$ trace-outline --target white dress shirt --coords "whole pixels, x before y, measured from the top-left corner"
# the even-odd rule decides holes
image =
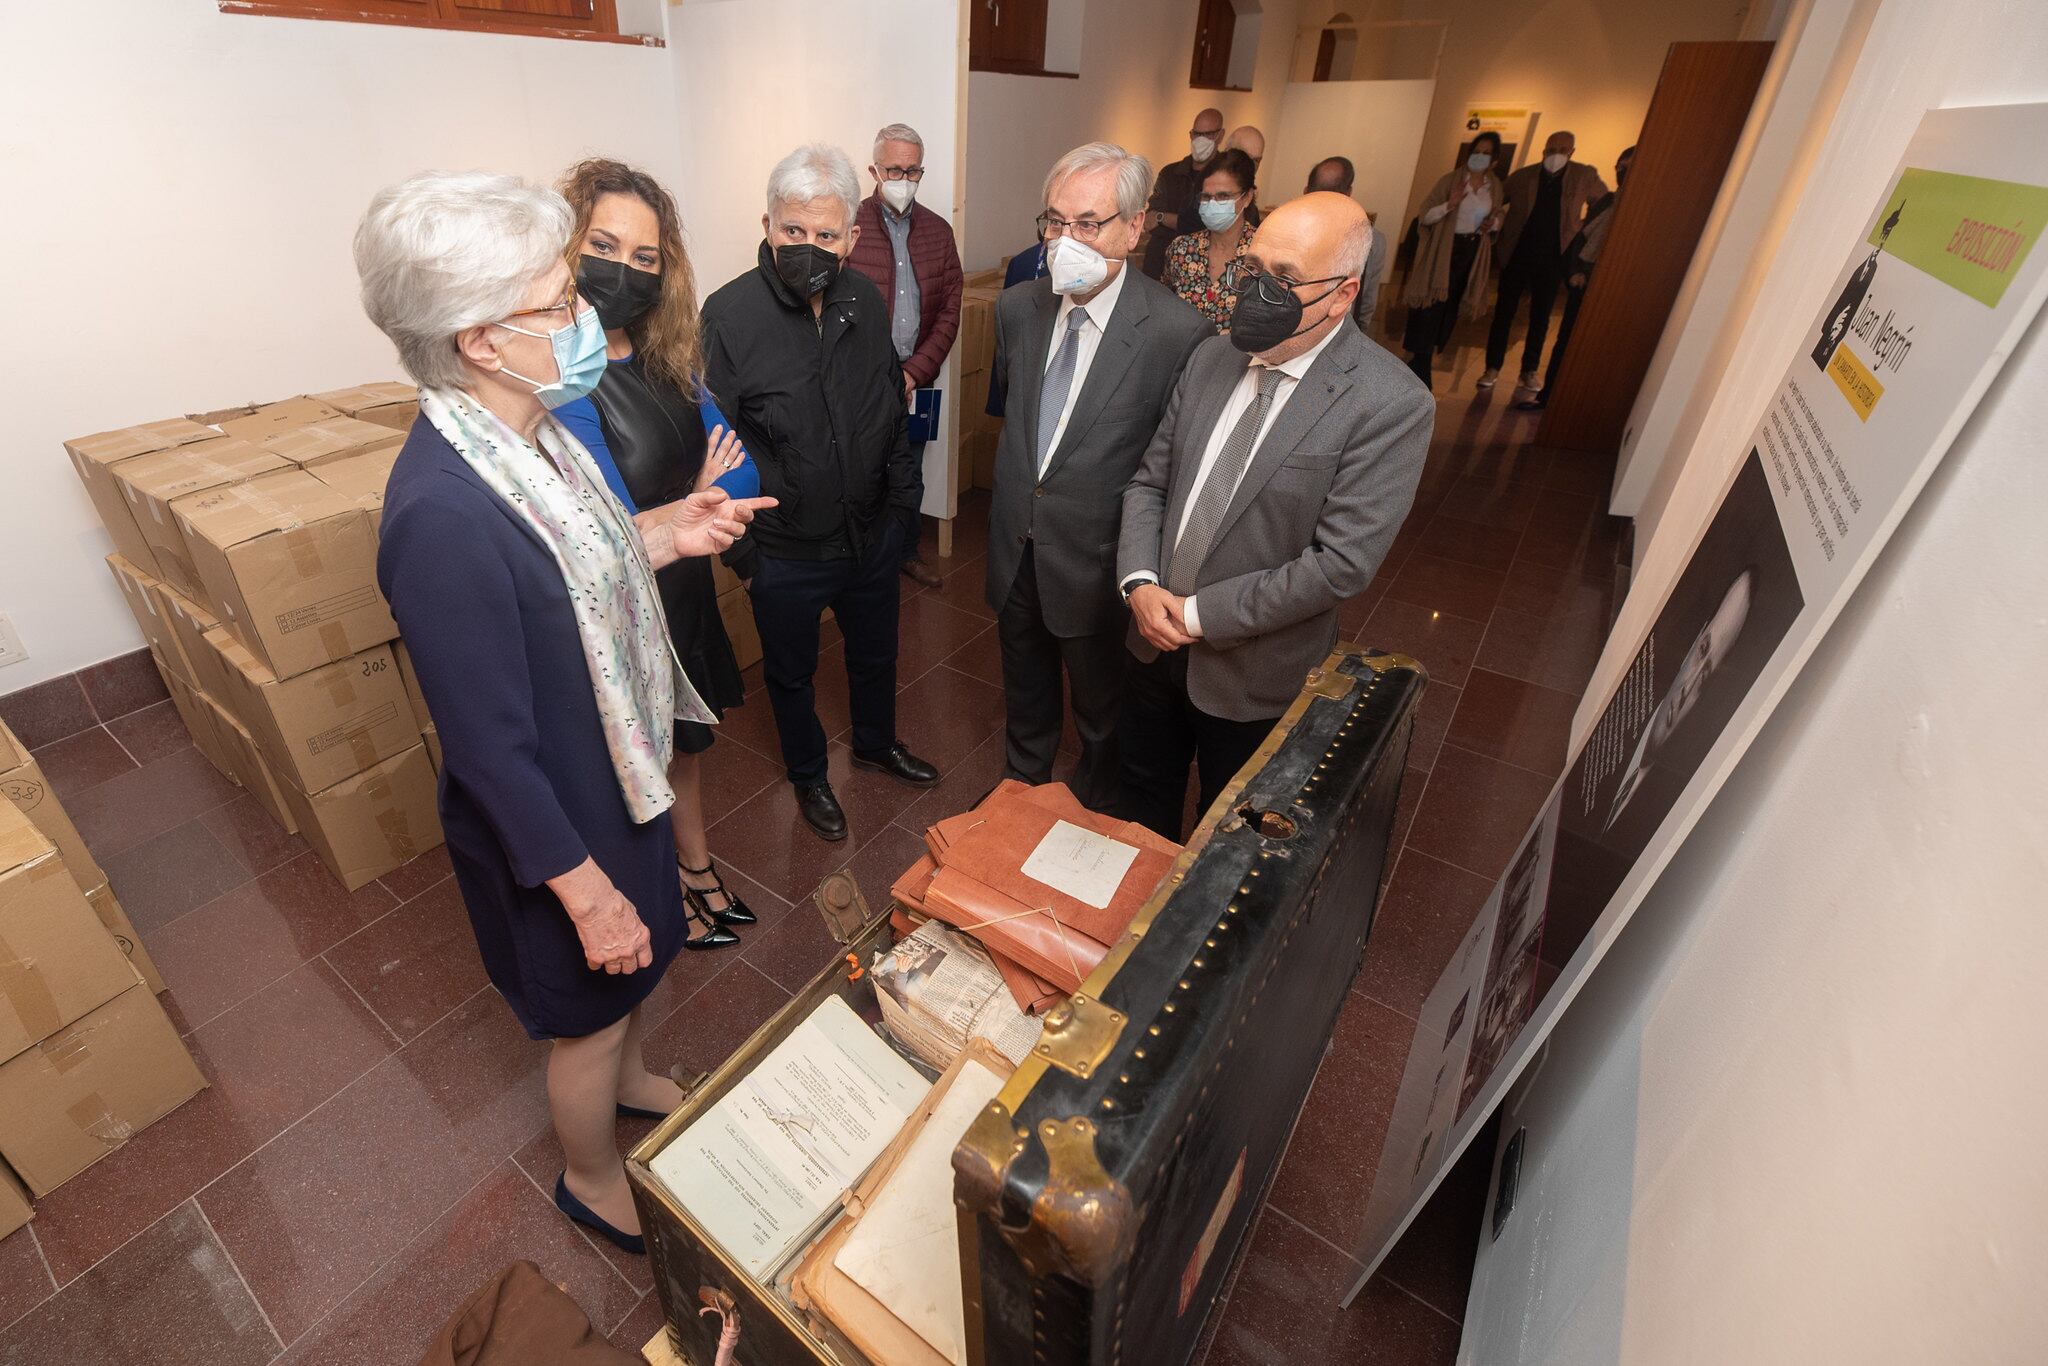
[[[1049,368],[1066,336],[1069,315],[1076,306],[1086,308],[1086,319],[1079,332],[1075,370],[1038,474],[1042,479],[1059,445],[1104,333],[1104,326],[1112,315],[1130,265],[1127,260],[1093,299],[1078,305],[1073,296],[1061,296],[1056,319],[1041,371]]]
[[[1247,368],[1223,408],[1206,442],[1175,533],[1175,545],[1184,533],[1193,508],[1234,427],[1256,398],[1263,363],[1255,359]],[[1304,376],[1338,332],[1334,327],[1310,349],[1275,367],[1283,377],[1275,390],[1244,467],[1237,476],[1239,484],[1257,457],[1258,450]],[[1196,594],[1185,600],[1184,619],[1188,635],[1201,638]],[[1129,576],[1125,583],[1159,582],[1155,572],[1139,571]]]
[[[1470,188],[1457,205],[1457,214],[1453,230],[1456,235],[1468,235],[1477,231],[1492,211],[1493,205],[1490,189],[1485,183],[1478,187]],[[1447,203],[1424,212],[1421,222],[1426,226],[1439,222],[1451,208]]]

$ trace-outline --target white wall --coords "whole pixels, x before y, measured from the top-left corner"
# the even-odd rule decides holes
[[[975,71],[968,77],[967,190],[971,208],[962,248],[968,270],[985,269],[1031,244],[1045,173],[1062,153],[1090,140],[1109,139],[1150,158],[1157,166],[1187,155],[1187,131],[1197,110],[1212,104],[1224,112],[1226,128],[1250,122],[1267,134],[1269,159],[1283,152],[1289,132],[1280,126],[1280,106],[1298,7],[1297,0],[1263,0],[1255,75],[1249,92],[1194,90],[1187,86],[1197,10],[1195,0],[1089,0],[1084,12],[1078,79],[1017,76]],[[1299,181],[1289,187],[1274,183],[1277,198],[1297,193]],[[1260,201],[1271,203],[1262,177]]]
[[[1385,81],[1295,82],[1284,87],[1280,125],[1293,134],[1269,153],[1261,169],[1262,203],[1276,203],[1300,193],[1313,166],[1331,155],[1350,157],[1356,169],[1353,196],[1377,218],[1378,227],[1398,240],[1401,213],[1412,181],[1435,87],[1430,80],[1389,80]]]
[[[2038,679],[2048,667],[2048,633],[2039,598],[2048,560],[2038,537],[2012,535],[2016,509],[2046,506],[2048,331],[2038,320],[1848,609],[1553,1036],[1543,1065],[1510,1096],[1502,1134],[1528,1127],[1522,1194],[1499,1242],[1482,1242],[1465,1324],[1465,1360],[1493,1366],[1527,1363],[1980,1363],[2038,1361],[2048,1334],[2048,1182],[2038,1152],[2048,1114],[2041,1002],[2048,997],[2048,920],[2039,913],[2048,870],[2048,729],[2038,723]]]
[[[966,77],[963,0],[865,0],[861,3],[825,7],[810,0],[690,0],[671,11],[670,43],[684,183],[702,189],[717,211],[694,217],[690,244],[704,294],[756,265],[768,173],[780,158],[803,143],[822,141],[839,145],[852,159],[867,193],[874,132],[888,123],[907,122],[924,138],[926,173],[918,201],[950,220],[959,236],[964,219],[960,103]],[[958,493],[952,451],[962,395],[951,393],[951,361],[940,382],[950,393],[941,413],[947,436],[926,449],[924,511],[935,516],[951,517]]]
[[[10,191],[0,222],[0,258],[11,263],[0,368],[13,382],[0,468],[0,611],[12,615],[32,658],[0,671],[1,694],[138,647],[143,642],[100,560],[111,547],[60,448],[63,439],[121,425],[400,375],[390,347],[360,313],[349,246],[355,223],[375,190],[424,167],[488,168],[550,180],[580,156],[601,152],[641,164],[676,186],[687,213],[704,201],[681,181],[669,54],[626,45],[221,15],[212,0],[96,0],[90,5],[0,5],[0,51],[8,55],[0,93],[0,171]]]
[[[2031,514],[2047,504],[2047,328],[2038,318],[1852,602],[1507,1103],[1503,1135],[1528,1127],[1522,1196],[1499,1242],[1482,1241],[1465,1323],[1464,1360],[1480,1363],[2034,1362],[2048,1336],[2048,1183],[2036,1151],[2048,1113],[2040,1003],[2048,994],[2048,922],[2038,913],[2048,864],[2048,731],[2036,715],[2048,641],[2040,594],[2048,563]],[[2048,12],[2004,0],[1957,0],[1938,9],[1891,0],[1877,15],[1836,109],[1808,109],[1827,135],[1765,289],[1800,288],[1821,263],[1801,244],[1841,240],[1867,213],[1924,108],[2048,98],[2037,57],[2048,45]],[[1743,336],[1776,358],[1756,367],[1774,382],[1817,299],[1794,305],[1789,325],[1765,297]],[[1718,486],[1720,453],[1700,450],[1680,478]],[[1675,507],[1657,533],[1660,542],[1682,534]]]

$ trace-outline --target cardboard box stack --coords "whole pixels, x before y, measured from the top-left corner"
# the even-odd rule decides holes
[[[4,726],[0,730],[0,837],[0,1237],[32,1217],[29,1195],[42,1196],[202,1089],[205,1082],[154,995],[163,986],[145,950],[33,759]]]
[[[116,544],[108,563],[152,650],[173,702],[199,749],[287,829],[300,833],[344,885],[356,888],[441,842],[435,800],[436,736],[398,661],[397,629],[375,581],[375,563],[383,487],[418,405],[410,385],[372,384],[258,406],[248,405],[69,441],[66,448]]]
[[[999,268],[970,274],[965,280],[957,345],[958,364],[960,465],[961,477],[967,487],[992,488],[996,441],[1004,419],[986,414],[994,351],[994,304],[1002,290],[1003,270]]]

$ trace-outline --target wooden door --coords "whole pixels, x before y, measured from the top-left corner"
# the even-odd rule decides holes
[[[440,0],[449,18],[501,28],[530,26],[552,29],[586,29],[603,32],[616,32],[615,0]]]
[[[1047,0],[970,0],[970,69],[1035,75],[1044,69]]]
[[[1335,30],[1326,28],[1321,33],[1319,40],[1312,77],[1313,82],[1324,82],[1330,80],[1335,53],[1337,36]]]
[[[1201,0],[1191,68],[1190,85],[1196,88],[1221,89],[1227,86],[1236,20],[1234,0]]]
[[[1626,189],[1616,201],[1614,222],[1603,247],[1537,435],[1538,444],[1607,455],[1619,451],[1625,427],[1748,116],[1773,48],[1770,42],[1686,42],[1671,45],[1642,128]],[[1612,167],[1600,167],[1604,178],[1612,179]]]

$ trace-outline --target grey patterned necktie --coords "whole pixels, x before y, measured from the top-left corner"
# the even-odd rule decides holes
[[[1042,477],[1051,451],[1053,439],[1075,375],[1081,328],[1089,321],[1085,306],[1076,306],[1067,314],[1067,329],[1059,347],[1044,375],[1036,431],[1036,457],[1038,474]]]
[[[1197,577],[1251,457],[1259,433],[1283,375],[1281,371],[1267,365],[1258,369],[1257,394],[1228,436],[1204,484],[1194,493],[1194,502],[1173,552],[1166,583],[1169,592],[1184,597],[1197,587]]]

